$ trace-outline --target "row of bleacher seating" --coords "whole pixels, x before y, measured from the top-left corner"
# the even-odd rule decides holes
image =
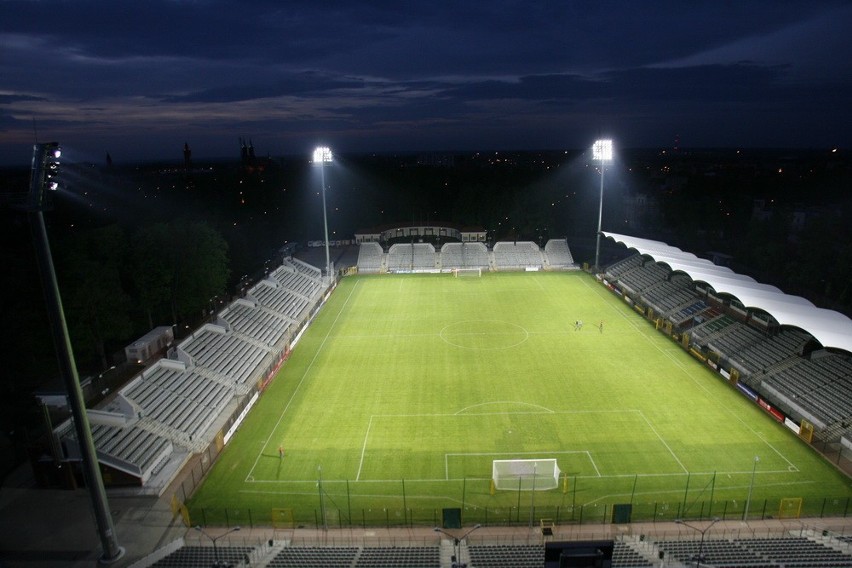
[[[675,561],[687,566],[694,562],[701,550],[701,564],[721,568],[852,568],[852,555],[826,543],[802,536],[781,536],[777,537],[684,539],[635,542],[618,540],[613,541],[612,568],[644,568],[659,565],[654,559],[664,557],[668,565]],[[439,546],[402,546],[384,547],[339,545],[335,546],[286,546],[278,550],[271,550],[272,557],[254,559],[263,565],[273,568],[382,568],[439,568],[442,564]],[[469,557],[468,566],[480,568],[539,568],[545,564],[545,544],[468,544],[462,542],[459,549],[462,558]],[[185,545],[151,565],[159,568],[200,568],[212,565],[214,547]],[[220,560],[236,565],[245,565],[246,559],[251,559],[252,547],[219,545],[218,549]]]
[[[852,370],[848,358],[837,354],[827,354],[824,359],[815,357],[813,362],[803,358],[804,348],[810,338],[805,332],[793,329],[779,329],[764,319],[750,325],[709,307],[703,298],[706,292],[695,288],[688,277],[679,273],[672,275],[666,266],[635,253],[606,268],[605,278],[671,322],[677,329],[689,331],[691,344],[705,350],[716,353],[727,365],[739,371],[741,380],[764,395],[786,404],[787,410],[811,421],[819,427],[848,423],[852,417]]]
[[[445,243],[441,249],[441,256],[440,261],[441,265],[444,269],[465,268],[478,268],[487,269],[490,265],[489,252],[483,243]]]
[[[241,299],[234,302],[218,314],[217,323],[229,330],[263,343],[271,348],[277,345],[286,334],[288,330],[294,323],[292,319],[282,314],[267,310],[255,303]]]
[[[752,374],[757,378],[761,375],[765,375],[768,370],[782,362],[800,355],[807,340],[806,334],[793,329],[784,329],[779,332],[753,344],[747,347],[732,357],[734,361],[744,374]]]
[[[796,404],[806,411],[814,418],[827,426],[833,423],[847,420],[852,414],[852,374],[836,377],[827,372],[824,366],[811,359],[799,359],[793,364],[768,375],[760,385],[770,387],[785,396],[792,398]],[[839,358],[839,356],[828,354],[826,358]]]
[[[391,246],[386,256],[378,242],[361,243],[358,256],[358,271],[364,273],[426,271],[441,269],[472,268],[515,270],[535,267],[574,268],[574,261],[567,243],[564,239],[550,239],[542,252],[536,243],[527,241],[509,242],[499,242],[494,245],[493,251],[489,252],[484,243],[475,242],[467,243],[446,243],[437,252],[431,243],[396,243]]]
[[[494,266],[498,269],[514,269],[532,267],[543,267],[544,261],[540,249],[535,243],[527,241],[519,241],[515,242],[496,242],[493,248]]]
[[[549,265],[553,267],[570,267],[574,266],[574,259],[566,240],[562,239],[549,239],[545,245],[545,254]]]
[[[434,270],[436,265],[436,255],[433,244],[428,243],[398,243],[391,246],[388,253],[387,262],[388,270],[393,272],[408,271],[419,271]]]
[[[384,252],[380,244],[375,242],[360,243],[357,264],[359,272],[368,274],[381,273]]]
[[[163,455],[172,450],[172,442],[166,438],[145,430],[137,428],[121,428],[98,424],[92,424],[91,429],[94,443],[99,450],[127,464],[134,464],[137,473],[141,475],[152,470]]]
[[[645,302],[656,307],[658,313],[667,315],[693,303],[695,299],[694,293],[689,290],[685,289],[670,281],[664,280],[647,287],[642,296]]]
[[[309,299],[313,299],[319,290],[319,279],[310,277],[303,272],[291,266],[281,266],[270,274],[269,278],[273,279],[282,285],[285,289]]]
[[[254,375],[262,361],[270,354],[270,350],[249,342],[231,333],[227,333],[223,328],[208,324],[178,346],[178,350],[189,356],[193,364],[202,367],[207,368],[223,376],[228,377],[236,384],[241,385]]]
[[[253,551],[255,547],[239,546],[219,546],[215,548],[211,546],[182,546],[170,554],[152,564],[152,568],[207,568],[215,566],[217,562],[221,562],[223,566],[247,566],[246,560]]]
[[[200,436],[209,425],[211,421],[224,407],[230,392],[229,388],[193,371],[167,364],[157,363],[135,379],[120,391],[119,395],[130,401],[138,408],[141,415],[151,421],[157,422],[184,434],[187,438]]]
[[[802,537],[780,537],[782,538],[726,539],[704,539],[703,544],[698,540],[660,541],[656,543],[659,549],[681,562],[694,562],[701,549],[701,564],[719,567],[748,567],[753,568],[766,567],[805,568],[852,567],[852,556],[818,542]]]
[[[139,477],[142,483],[158,470],[177,445],[191,447],[205,443],[204,436],[235,395],[246,392],[245,386],[267,367],[288,336],[295,332],[296,323],[321,296],[323,285],[320,269],[297,260],[286,260],[270,276],[253,287],[245,299],[236,300],[215,316],[219,325],[207,324],[180,343],[172,352],[179,361],[167,360],[158,361],[123,388],[106,408],[107,413],[122,414],[136,408],[135,416],[123,426],[94,423],[92,432],[97,431],[95,445],[102,458]],[[72,428],[62,435],[75,439]]]

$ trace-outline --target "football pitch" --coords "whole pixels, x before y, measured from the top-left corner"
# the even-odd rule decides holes
[[[587,274],[579,273],[501,273],[463,278],[441,275],[351,276],[343,279],[210,471],[204,483],[187,504],[193,523],[358,526],[362,525],[439,524],[443,508],[459,508],[465,522],[520,523],[545,518],[561,521],[608,522],[615,504],[630,504],[633,519],[790,516],[801,515],[846,514],[852,492],[849,479],[761,410]],[[491,485],[493,459],[555,459],[561,471],[557,488],[545,490],[494,490]]]

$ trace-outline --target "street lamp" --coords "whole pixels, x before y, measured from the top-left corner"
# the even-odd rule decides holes
[[[687,523],[681,519],[676,519],[674,523],[683,525],[700,533],[701,536],[698,553],[695,557],[696,564],[696,568],[700,568],[700,564],[703,560],[703,546],[706,532],[714,525],[722,519],[715,517],[709,525],[704,528],[703,530]]]
[[[119,545],[98,461],[67,325],[49,243],[43,212],[47,206],[45,190],[54,192],[59,189],[58,179],[61,151],[58,142],[34,144],[29,192],[26,210],[30,218],[37,263],[42,281],[54,343],[57,353],[60,371],[66,387],[66,392],[81,456],[84,477],[93,508],[103,553],[100,559],[101,564],[109,564],[118,560],[124,555],[125,549]]]
[[[329,246],[326,201],[326,190],[324,178],[324,167],[327,162],[332,162],[332,153],[329,147],[325,146],[320,146],[315,149],[313,155],[312,164],[320,166],[321,173],[322,195],[324,229],[325,245],[326,267],[326,273],[327,277],[331,278],[330,269],[330,263]]]
[[[196,525],[194,529],[202,534],[212,541],[213,545],[215,562],[213,566],[216,568],[223,567],[227,565],[226,563],[220,561],[217,545],[217,541],[227,535],[237,531],[241,530],[241,526],[236,526],[230,529],[219,536],[213,537],[204,531],[200,526]]]
[[[592,148],[594,160],[599,160],[601,165],[600,186],[599,211],[598,219],[596,245],[595,260],[595,272],[599,271],[600,266],[599,261],[602,218],[604,175],[605,164],[612,161],[613,155],[612,139],[600,139],[595,142]]]
[[[754,456],[753,469],[752,475],[747,498],[744,510],[743,521],[747,521],[748,513],[753,489],[755,480],[756,468],[759,461],[759,456]]]
[[[457,537],[445,531],[439,527],[434,527],[433,530],[448,536],[453,539],[453,547],[454,545],[451,568],[467,568],[467,564],[461,562],[459,551],[460,543],[462,541],[470,534],[481,527],[481,524],[477,524],[460,537]]]

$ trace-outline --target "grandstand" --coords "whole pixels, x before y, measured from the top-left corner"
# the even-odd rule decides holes
[[[441,265],[443,269],[448,270],[464,268],[473,268],[488,269],[491,263],[489,257],[489,253],[484,243],[445,243],[442,247],[440,252],[441,256]]]
[[[451,271],[468,268],[499,271],[539,270],[572,270],[577,268],[567,242],[563,239],[552,239],[547,242],[543,251],[535,243],[527,241],[513,242],[497,242],[491,251],[482,242],[445,242],[437,252],[431,243],[394,243],[385,254],[378,242],[364,242],[360,244],[357,264],[358,272],[367,274]]]
[[[384,253],[380,244],[376,242],[364,242],[359,245],[359,253],[357,263],[358,271],[362,273],[369,274],[380,273],[383,268],[383,257]]]
[[[90,412],[96,449],[102,464],[112,469],[113,484],[136,486],[144,493],[160,494],[194,453],[211,451],[222,428],[233,422],[238,411],[250,404],[259,388],[286,356],[308,319],[319,307],[325,286],[319,269],[296,259],[286,259],[269,276],[248,290],[245,297],[236,299],[213,317],[213,323],[204,324],[169,351],[168,358],[157,361],[124,386],[99,410]],[[55,434],[69,449],[69,458],[78,455],[76,433],[68,420],[55,429]]]
[[[547,266],[554,268],[573,268],[575,264],[573,257],[566,239],[549,239],[545,245],[544,252]]]
[[[605,282],[661,324],[665,322],[694,352],[711,361],[723,372],[741,384],[741,390],[765,408],[773,408],[772,415],[798,433],[804,420],[816,427],[815,436],[826,444],[844,441],[852,423],[852,366],[849,353],[852,348],[852,321],[838,313],[817,308],[802,298],[785,295],[776,288],[767,286],[662,243],[607,233],[608,237],[627,246],[637,252],[605,268],[603,276]]]
[[[852,557],[847,536],[801,527],[778,527],[755,534],[753,529],[732,524],[707,533],[705,538],[696,531],[683,530],[681,525],[645,526],[649,534],[633,535],[614,531],[610,538],[591,540],[571,531],[559,532],[545,540],[525,529],[466,538],[457,542],[445,537],[414,536],[412,530],[384,545],[359,537],[348,539],[337,537],[326,543],[319,539],[299,543],[289,540],[262,540],[250,546],[246,543],[218,545],[219,558],[236,566],[266,566],[274,568],[344,567],[349,568],[447,568],[459,566],[474,568],[541,568],[547,565],[547,546],[558,552],[565,543],[574,543],[581,551],[583,544],[612,547],[611,563],[602,564],[616,568],[662,568],[668,566],[692,566],[697,560],[702,565],[735,568],[852,568]],[[208,566],[215,560],[214,548],[188,536],[137,563],[135,568],[200,568]]]
[[[512,270],[539,269],[543,267],[544,261],[540,249],[535,243],[528,241],[519,241],[515,242],[499,242],[494,245],[493,253],[494,259],[494,265],[497,270]]]

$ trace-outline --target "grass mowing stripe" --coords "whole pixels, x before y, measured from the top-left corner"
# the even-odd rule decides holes
[[[316,352],[311,362],[305,370],[298,384],[281,412],[277,421],[271,430],[255,460],[255,461],[246,477],[246,481],[255,478],[253,474],[258,462],[263,455],[263,450],[266,449],[272,436],[292,403],[296,395],[299,391],[305,379],[312,368],[334,326],[332,323],[320,347]],[[338,312],[334,322],[336,323],[345,308],[355,289],[354,285],[344,304]]]

